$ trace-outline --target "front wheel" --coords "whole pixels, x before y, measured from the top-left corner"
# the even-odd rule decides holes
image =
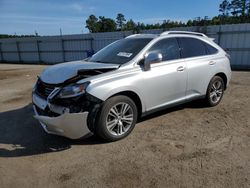
[[[115,96],[107,100],[103,105],[99,114],[95,128],[95,134],[96,134],[100,137],[108,141],[116,141],[124,138],[130,134],[134,127],[136,123],[137,119],[137,108],[133,100],[126,96]]]
[[[225,84],[222,78],[218,76],[214,76],[216,77],[213,77],[209,84],[207,91],[206,98],[207,105],[212,107],[218,105],[220,102],[223,96],[225,88]]]

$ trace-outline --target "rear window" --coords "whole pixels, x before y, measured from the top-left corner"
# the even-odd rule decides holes
[[[218,50],[212,46],[206,43],[205,43],[207,50],[207,54],[210,55],[218,53]]]

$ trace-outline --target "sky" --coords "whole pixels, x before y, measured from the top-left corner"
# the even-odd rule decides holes
[[[93,14],[97,16],[103,16],[115,19],[117,14],[120,13],[124,14],[127,20],[132,18],[135,22],[154,23],[162,23],[163,20],[185,21],[199,17],[209,16],[210,18],[219,14],[218,13],[219,5],[222,0],[168,0],[170,1],[162,0],[0,0],[0,34],[10,34],[25,35],[33,34],[36,32],[40,35],[59,35],[61,29],[63,34],[76,34],[87,33],[88,31],[85,27],[85,22],[89,15]]]

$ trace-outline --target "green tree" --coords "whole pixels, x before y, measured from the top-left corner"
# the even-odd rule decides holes
[[[98,24],[100,28],[100,31],[98,32],[113,32],[117,30],[115,21],[114,20],[109,18],[105,18],[104,16],[100,16],[99,19]]]
[[[121,13],[117,14],[116,20],[109,18],[105,18],[104,16],[100,16],[98,20],[94,15],[90,15],[86,22],[86,28],[88,28],[90,32],[103,32],[122,31],[120,30],[128,31],[132,31],[136,34],[142,30],[149,29],[163,29],[167,30],[171,28],[190,26],[195,26],[200,27],[210,25],[228,24],[249,23],[250,21],[250,0],[221,0],[221,4],[219,6],[219,10],[220,14],[210,19],[207,17],[198,17],[194,19],[190,20],[186,22],[168,20],[164,20],[162,24],[157,23],[153,24],[146,24],[138,22],[137,24],[131,19],[126,22],[125,16]]]
[[[234,16],[245,16],[246,14],[247,7],[249,2],[249,0],[232,0],[230,5],[231,11],[232,9],[231,14]]]
[[[238,16],[239,12],[240,12],[239,9],[240,7],[239,0],[232,0],[230,4],[231,15],[232,14],[234,16]]]
[[[118,15],[117,13],[116,22],[119,30],[123,30],[126,20],[124,15],[120,13]]]
[[[186,24],[188,27],[193,26],[193,20],[188,20],[187,24]]]
[[[248,0],[247,5],[247,13],[249,17],[250,15],[250,0]]]
[[[128,31],[133,30],[133,32],[136,28],[136,23],[131,19],[128,21],[127,22],[124,27],[126,31],[127,30]]]
[[[228,16],[229,14],[230,6],[230,2],[227,0],[223,0],[223,1],[219,6],[219,12],[221,12],[223,16]]]
[[[100,28],[98,22],[98,18],[94,15],[90,15],[88,19],[86,21],[86,28],[88,28],[91,33],[93,33],[100,32]]]
[[[212,18],[211,23],[213,25],[217,25],[221,24],[221,20],[219,16],[216,16]]]
[[[241,13],[244,17],[246,15],[247,5],[247,1],[246,0],[242,0],[242,9]]]

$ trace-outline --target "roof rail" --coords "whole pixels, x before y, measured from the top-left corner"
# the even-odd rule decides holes
[[[159,36],[155,34],[152,34],[142,33],[140,34],[133,34],[126,37],[126,38],[130,38],[143,37],[152,37],[153,38]]]
[[[126,37],[127,38],[131,38],[142,35],[140,34],[133,34]]]
[[[206,37],[208,38],[208,36],[202,33],[195,32],[183,31],[167,31],[162,33],[161,32],[160,36],[174,34],[182,34],[193,35],[197,36]]]

